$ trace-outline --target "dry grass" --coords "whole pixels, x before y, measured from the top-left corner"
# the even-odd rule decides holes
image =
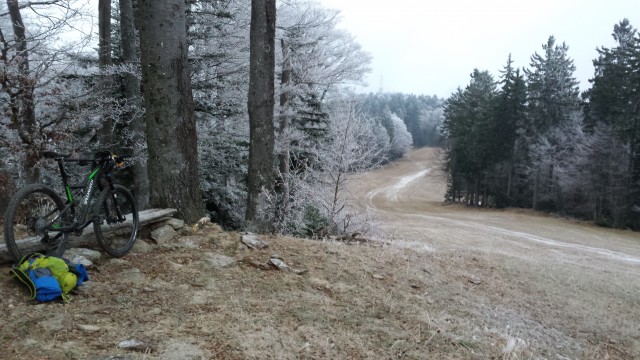
[[[438,358],[469,359],[590,358],[630,359],[638,355],[639,281],[620,273],[612,280],[605,271],[586,275],[584,268],[558,265],[562,270],[535,265],[537,259],[525,264],[504,256],[477,254],[463,251],[449,252],[425,251],[393,246],[352,245],[285,238],[268,238],[269,248],[262,251],[240,250],[237,246],[238,235],[218,233],[205,238],[196,249],[155,247],[150,251],[131,254],[124,262],[104,261],[91,271],[93,286],[74,297],[70,304],[29,305],[22,289],[2,272],[0,305],[6,313],[1,322],[0,341],[9,358],[50,354],[53,359],[74,358],[79,359],[125,353],[132,358],[159,358],[282,359],[308,358],[359,359],[397,358],[430,359]],[[262,270],[249,264],[264,263],[275,253],[293,268],[309,270],[301,276],[290,271]],[[224,253],[238,259],[238,264],[222,269],[211,268],[205,261],[206,253]],[[150,345],[149,353],[124,351],[115,347],[121,340],[141,339]],[[94,325],[100,329],[90,333],[82,330],[82,325]]]

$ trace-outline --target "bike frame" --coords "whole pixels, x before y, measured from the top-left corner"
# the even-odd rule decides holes
[[[100,163],[94,159],[89,160],[83,159],[70,159],[56,158],[63,184],[64,191],[66,195],[65,207],[60,213],[61,216],[66,213],[70,212],[73,222],[67,226],[56,225],[58,218],[54,219],[49,227],[51,231],[59,232],[56,238],[62,233],[73,231],[79,233],[93,221],[92,217],[87,220],[87,216],[91,210],[89,205],[96,189],[100,192],[104,189],[104,183],[99,180],[106,179],[106,185],[112,189],[114,188],[109,165],[106,161]],[[64,166],[64,162],[73,162],[82,165],[85,163],[91,163],[91,171],[80,184],[70,184],[66,170]],[[84,193],[79,204],[74,197],[72,190],[78,190],[82,189]]]

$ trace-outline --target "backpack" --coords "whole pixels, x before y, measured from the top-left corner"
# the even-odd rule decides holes
[[[82,264],[73,264],[65,259],[36,253],[31,255],[23,257],[10,271],[11,275],[24,284],[29,288],[31,295],[31,299],[35,299],[40,302],[47,302],[61,298],[65,302],[69,301],[69,292],[76,287],[89,280],[86,269]]]

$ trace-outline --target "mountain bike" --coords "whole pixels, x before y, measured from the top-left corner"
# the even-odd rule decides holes
[[[16,261],[33,252],[38,252],[54,256],[63,256],[70,235],[80,236],[85,228],[92,223],[97,244],[111,256],[120,257],[128,253],[135,243],[139,224],[139,217],[134,196],[126,187],[114,183],[113,176],[114,172],[124,167],[126,156],[117,156],[108,151],[98,151],[92,159],[71,159],[69,155],[49,151],[41,153],[43,157],[57,161],[65,197],[65,201],[51,186],[44,184],[33,184],[25,186],[14,195],[9,204],[4,216],[4,238],[8,251]],[[69,184],[69,176],[64,163],[76,163],[80,166],[90,166],[91,170],[79,184]]]

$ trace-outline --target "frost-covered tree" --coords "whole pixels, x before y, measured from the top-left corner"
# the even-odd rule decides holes
[[[249,73],[249,34],[248,29],[250,14],[247,2],[236,0],[213,1],[209,0],[192,0],[188,14],[190,19],[190,58],[194,67],[193,80],[199,136],[199,155],[207,208],[213,219],[232,227],[241,226],[245,205],[249,129],[246,104]],[[328,128],[328,117],[325,108],[326,97],[342,85],[363,79],[369,61],[352,37],[344,36],[344,32],[336,30],[337,22],[334,11],[329,11],[312,2],[302,1],[290,1],[279,4],[275,47],[277,84],[276,99],[281,100],[283,95],[288,99],[276,108],[277,122],[282,131],[278,137],[277,149],[282,154],[291,149],[291,142],[300,143],[299,139],[289,137],[287,130],[304,129],[307,135],[321,140]],[[291,154],[291,162],[286,169],[295,167],[294,162],[304,157],[304,150],[302,154]],[[287,63],[290,70],[285,72],[283,48],[288,50]],[[284,73],[289,73],[289,81],[281,81]],[[325,44],[335,44],[331,48]]]
[[[289,113],[288,119],[291,125],[318,139],[327,134],[328,117],[323,105],[329,92],[347,84],[361,84],[365,75],[369,70],[371,56],[363,50],[352,35],[338,28],[339,11],[324,8],[318,2],[302,0],[281,3],[278,9],[278,36],[281,50],[277,52],[280,56],[277,62],[282,65],[279,74],[284,75],[284,67],[288,69],[288,80],[281,84],[280,94],[287,94],[287,109],[280,109],[281,113]]]
[[[348,84],[362,84],[364,75],[369,72],[371,56],[363,50],[352,35],[338,27],[339,17],[338,11],[325,8],[315,1],[301,0],[281,2],[278,11],[278,38],[287,45],[292,69],[292,91],[299,97],[304,98],[308,94],[313,94],[319,101],[323,101],[328,92],[338,86]]]
[[[333,235],[367,231],[370,219],[368,214],[357,207],[348,191],[348,184],[357,178],[358,174],[373,169],[385,160],[384,155],[388,150],[386,132],[375,119],[364,117],[361,108],[352,98],[334,101],[329,105],[330,123],[325,143],[311,142],[303,136],[298,137],[300,150],[292,151],[296,170],[289,179],[292,196],[283,217],[275,220],[282,232],[289,232],[311,237],[322,237]],[[275,198],[271,201],[274,205],[279,203]],[[308,161],[311,157],[319,161]]]
[[[625,224],[625,218],[629,209],[629,204],[626,192],[629,175],[626,168],[628,163],[629,155],[628,145],[618,139],[612,126],[604,123],[598,123],[595,128],[591,128],[585,135],[583,144],[569,161],[571,167],[565,170],[563,178],[563,185],[566,196],[564,198],[567,210],[571,215],[586,219],[590,219],[596,223],[602,225],[619,227]]]
[[[54,109],[59,109],[57,102],[59,95],[65,93],[65,86],[57,81],[58,76],[69,66],[67,55],[77,53],[79,48],[83,48],[82,38],[76,36],[74,41],[62,37],[82,21],[82,2],[67,0],[41,2],[23,2],[16,0],[8,0],[0,4],[0,102],[3,110],[0,116],[0,142],[10,155],[11,163],[0,163],[0,167],[9,168],[15,175],[17,181],[35,182],[40,180],[39,166],[40,153],[52,140],[56,140],[69,133],[67,125],[63,123],[63,117]]]
[[[198,145],[201,179],[207,212],[212,220],[231,228],[239,228],[243,226],[246,207],[246,179],[248,166],[249,126],[246,100],[248,91],[249,69],[249,42],[250,2],[235,0],[190,0],[187,13],[189,26],[190,60],[192,67],[192,82],[198,131]]]
[[[440,138],[440,127],[442,120],[443,100],[435,96],[415,95],[408,95],[400,93],[371,93],[363,97],[363,103],[364,111],[370,116],[378,118],[379,120],[387,130],[389,136],[393,137],[394,129],[390,118],[386,113],[387,110],[395,114],[402,119],[413,140],[413,146],[417,148],[424,146],[436,146]]]
[[[530,155],[529,176],[536,177],[537,190],[539,194],[535,197],[540,207],[545,208],[551,208],[566,215],[567,211],[565,202],[568,194],[576,190],[571,186],[575,175],[574,164],[585,154],[584,145],[586,141],[583,129],[582,116],[574,112],[574,115],[557,126],[550,129],[530,147]],[[543,168],[545,173],[541,174]]]
[[[411,149],[413,142],[412,135],[408,131],[406,125],[403,120],[399,118],[396,114],[389,112],[386,115],[390,121],[393,127],[393,135],[391,136],[389,154],[390,159],[397,159],[403,157],[405,153]]]
[[[419,126],[419,130],[423,135],[425,146],[436,146],[440,141],[440,127],[444,118],[444,112],[442,107],[428,107],[420,112]]]

